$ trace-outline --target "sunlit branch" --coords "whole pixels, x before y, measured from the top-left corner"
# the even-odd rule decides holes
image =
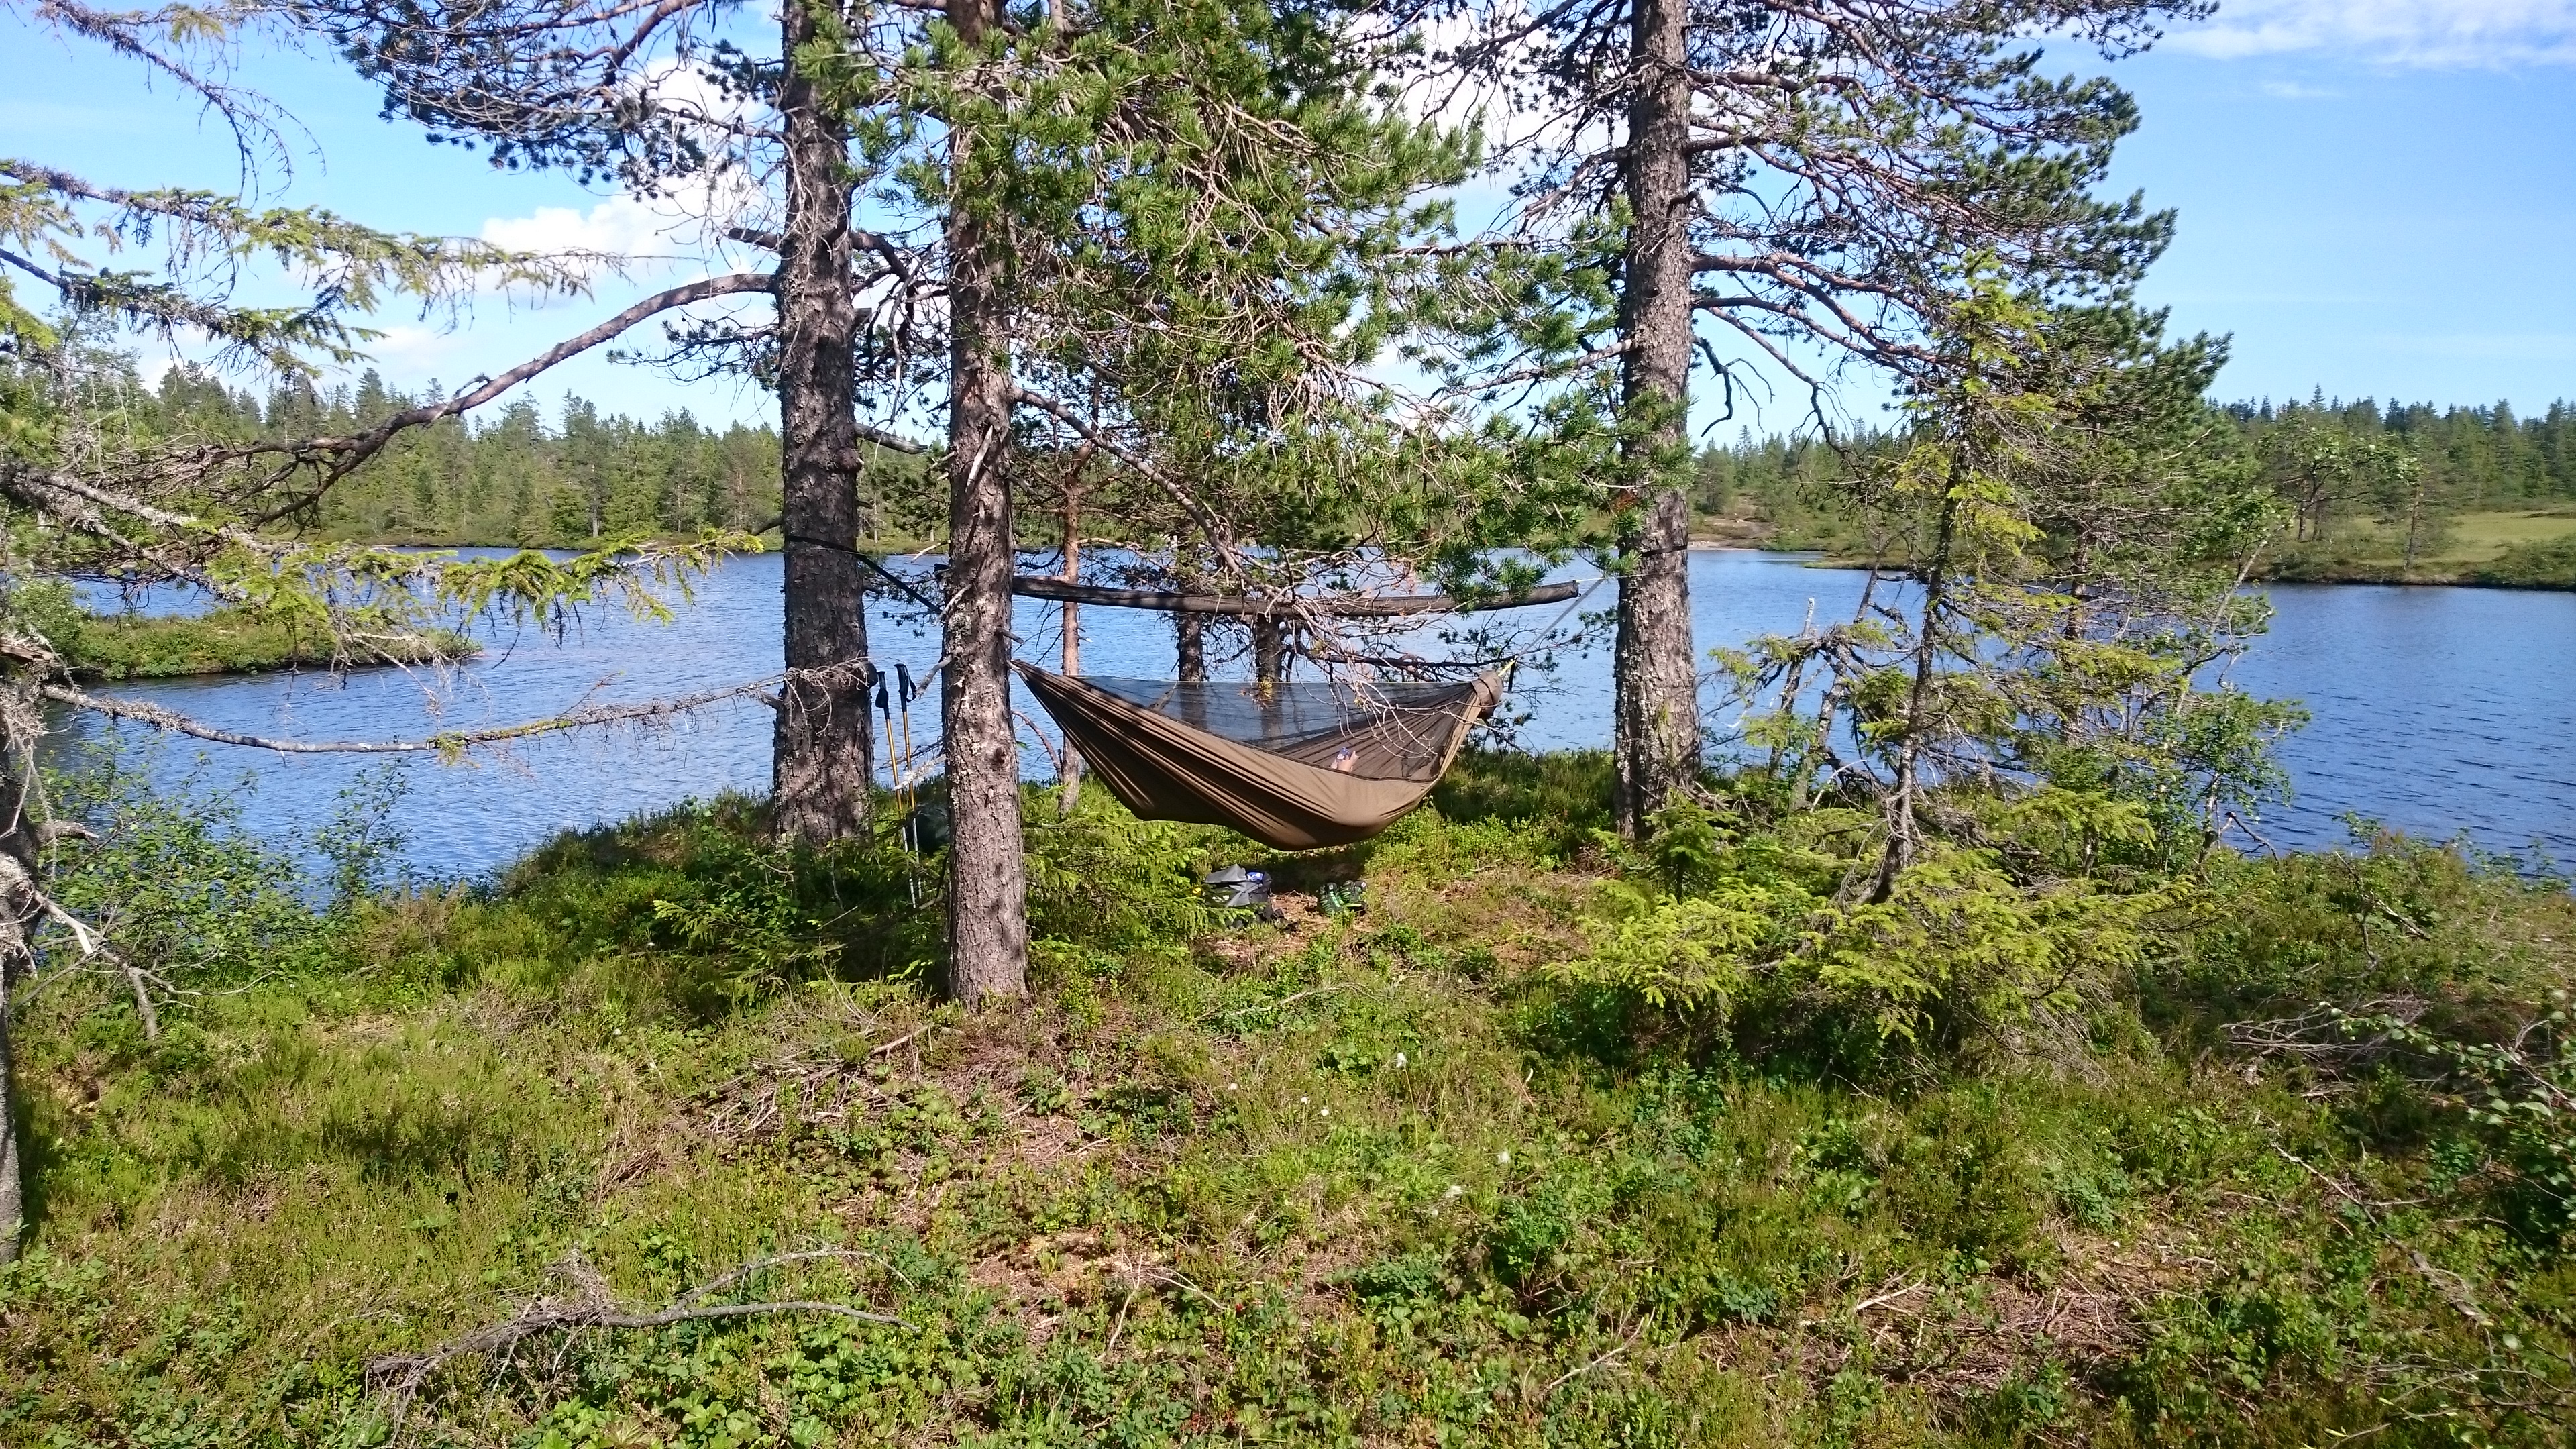
[[[441,402],[419,405],[394,414],[365,433],[347,437],[327,437],[301,441],[289,449],[259,448],[250,452],[290,451],[299,458],[328,458],[331,464],[320,485],[252,519],[254,525],[266,524],[305,508],[362,462],[376,454],[404,431],[433,424],[490,402],[566,360],[610,340],[655,314],[715,298],[773,291],[774,279],[768,275],[743,273],[688,283],[645,298],[591,329],[557,344],[541,355]]]
[[[145,700],[94,695],[65,684],[49,682],[40,689],[46,699],[102,715],[200,739],[285,754],[403,754],[432,753],[453,758],[480,747],[528,740],[575,730],[668,720],[735,699],[762,698],[795,675],[783,673],[736,685],[631,705],[585,705],[555,716],[482,730],[442,732],[428,737],[405,739],[314,741],[276,738],[223,729]]]

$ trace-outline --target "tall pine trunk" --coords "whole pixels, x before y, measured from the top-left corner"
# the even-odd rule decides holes
[[[5,1013],[0,1013],[0,1266],[17,1262],[25,1229],[23,1167],[17,1123],[19,1117],[11,1026]],[[25,955],[24,924],[13,917],[0,923],[0,951],[13,958]],[[0,974],[14,989],[19,971],[13,967],[0,967]]]
[[[1630,102],[1625,182],[1634,221],[1627,248],[1621,309],[1623,405],[1636,432],[1629,441],[1614,663],[1615,814],[1621,832],[1633,835],[1695,775],[1700,746],[1688,590],[1688,501],[1672,477],[1683,453],[1693,321],[1688,140],[1691,82],[1684,65],[1687,0],[1636,0],[1631,47],[1638,73]]]
[[[775,830],[782,839],[816,844],[861,832],[868,822],[874,761],[868,690],[870,676],[861,563],[856,553],[858,441],[854,393],[855,302],[849,289],[850,205],[845,129],[791,59],[817,32],[803,0],[787,0],[782,25],[786,69],[778,101],[785,125],[786,222],[777,281],[783,496],[785,682],[775,712],[773,781]]]
[[[950,992],[968,1005],[1026,993],[1025,867],[1015,737],[1010,706],[1012,515],[1007,449],[1012,386],[997,246],[970,204],[953,197],[946,226],[951,334],[947,471],[950,501],[945,634],[947,663],[942,676],[943,738],[953,834],[949,852],[948,926]],[[947,17],[966,45],[974,46],[999,18],[999,0],[947,0]],[[952,187],[962,187],[971,139],[956,131],[950,140]]]
[[[1182,683],[1195,684],[1207,682],[1207,631],[1206,616],[1184,612],[1175,612],[1171,616],[1175,632],[1176,658],[1176,679]],[[1176,569],[1173,588],[1182,593],[1205,592],[1206,580],[1194,569],[1184,566]]]

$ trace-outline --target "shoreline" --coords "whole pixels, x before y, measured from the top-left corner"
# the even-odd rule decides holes
[[[2538,592],[2576,592],[2576,574],[2563,579],[2518,579],[2493,575],[2496,560],[2485,564],[2407,571],[2402,566],[2370,563],[2297,564],[2258,572],[2247,582],[2269,584],[2474,588]],[[1687,541],[1687,553],[1745,552],[1796,556],[1803,567],[1858,570],[1873,567],[1869,558],[1836,553],[1827,548],[1773,544],[1736,537],[1695,536]],[[572,545],[404,540],[351,540],[355,544],[396,548],[579,551]],[[939,551],[939,540],[903,539],[871,539],[861,545],[886,557]],[[764,540],[763,552],[775,552],[777,546]],[[1040,551],[1045,545],[1028,545],[1025,551]],[[1902,568],[1881,564],[1894,573]],[[231,672],[216,668],[201,673]]]
[[[2493,575],[2491,565],[2449,570],[2413,570],[2375,564],[2355,563],[2266,569],[2248,578],[2247,584],[2319,586],[2353,585],[2422,588],[2452,588],[2533,592],[2576,592],[2576,575],[2563,579],[2518,579]],[[1869,558],[1834,553],[1825,549],[1760,545],[1724,539],[1694,538],[1686,545],[1689,553],[1747,552],[1799,557],[1801,567],[1864,570],[1874,566]],[[1903,565],[1880,562],[1877,566],[1890,573],[1908,572]]]

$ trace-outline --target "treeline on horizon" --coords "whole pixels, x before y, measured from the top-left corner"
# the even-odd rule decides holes
[[[2240,450],[2246,467],[2267,473],[2299,517],[2290,543],[2312,554],[2329,544],[2343,552],[2402,548],[2402,539],[2356,537],[2355,522],[2403,523],[2409,514],[2420,515],[2421,543],[2438,539],[2452,518],[2471,513],[2540,508],[2576,500],[2576,403],[2555,401],[2537,416],[2522,416],[2506,401],[2484,407],[2328,399],[2320,392],[2305,402],[2241,401],[2213,406],[2214,446]],[[1863,532],[1843,496],[1828,487],[1891,455],[1893,434],[1863,431],[1828,441],[1812,434],[1757,437],[1747,428],[1731,443],[1707,446],[1700,451],[1692,504],[1704,516],[1764,525],[1769,542],[1839,551],[1859,549]],[[2340,488],[2325,486],[2300,463],[2318,450],[2291,446],[2295,434],[2352,444],[2356,455]]]
[[[452,418],[406,435],[328,494],[303,525],[330,536],[381,542],[582,547],[601,539],[638,534],[691,534],[710,529],[755,533],[773,526],[780,513],[780,447],[775,428],[735,422],[718,429],[677,408],[650,422],[601,411],[587,400],[567,395],[551,420],[525,395],[481,419]],[[226,436],[301,436],[362,431],[419,400],[387,387],[375,369],[338,388],[274,387],[263,398],[196,367],[170,368],[148,393],[149,425]],[[443,395],[433,380],[423,395]]]
[[[392,542],[580,546],[609,536],[722,529],[756,533],[773,525],[779,513],[779,442],[773,425],[735,422],[718,429],[677,408],[650,422],[601,410],[568,394],[551,420],[526,397],[483,419],[451,419],[410,436],[334,490],[307,524],[331,536]],[[2436,518],[2576,501],[2576,403],[2557,401],[2537,416],[2522,416],[2507,402],[2472,407],[2329,400],[2320,393],[2305,402],[2239,401],[2215,407],[2252,467],[2266,467],[2266,441],[2285,427],[2323,429],[2385,446],[2416,461],[2420,506]],[[1755,435],[1747,427],[1731,442],[1702,447],[1692,504],[1701,515],[1757,522],[1783,545],[1843,548],[1860,542],[1846,507],[1825,488],[1892,448],[1893,434],[1861,432],[1829,442],[1812,434]],[[275,387],[263,398],[199,368],[170,368],[146,396],[161,425],[229,436],[292,435],[365,428],[418,400],[386,386],[375,369],[334,389]],[[921,472],[918,462],[881,451],[862,482],[879,531],[906,538],[926,534],[936,522],[903,485]],[[2389,511],[2390,498],[2357,496],[2332,503],[2350,516]]]

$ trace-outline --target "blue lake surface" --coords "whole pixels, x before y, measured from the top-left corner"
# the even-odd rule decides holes
[[[2278,617],[2233,677],[2256,694],[2304,700],[2315,720],[2283,749],[2297,796],[2259,822],[2264,837],[2283,848],[2342,844],[2347,813],[2436,839],[2463,833],[2482,847],[2576,859],[2576,594],[2438,588],[2286,586],[2271,590]],[[456,669],[181,680],[115,688],[234,730],[311,739],[376,738],[497,724],[558,713],[583,700],[638,700],[736,684],[779,669],[781,559],[757,554],[724,562],[668,624],[595,616],[559,640],[535,631],[486,631],[486,654]],[[414,759],[400,813],[407,866],[423,877],[471,876],[499,867],[561,830],[595,825],[729,790],[764,792],[770,780],[768,711],[742,699],[661,727],[549,738],[459,766]],[[1860,571],[1810,568],[1792,555],[1705,551],[1691,556],[1695,640],[1700,651],[1851,614],[1865,579]],[[279,755],[172,738],[158,745],[153,773],[232,793],[252,829],[297,840],[330,815],[339,791],[377,760]],[[1611,726],[1607,625],[1552,672],[1520,680],[1510,709],[1528,716],[1517,741],[1529,749],[1607,745]],[[1085,673],[1169,677],[1174,664],[1167,617],[1098,607],[1083,612]],[[938,654],[935,634],[901,624],[873,617],[870,641],[882,664],[902,661],[923,678]],[[1058,638],[1056,607],[1022,599],[1015,619],[1026,657],[1052,663]],[[914,740],[936,740],[936,697],[913,708]],[[109,726],[83,719],[56,740],[56,755]],[[1731,723],[1716,689],[1703,696],[1714,728]],[[1032,773],[1045,773],[1044,754],[1030,750]]]

